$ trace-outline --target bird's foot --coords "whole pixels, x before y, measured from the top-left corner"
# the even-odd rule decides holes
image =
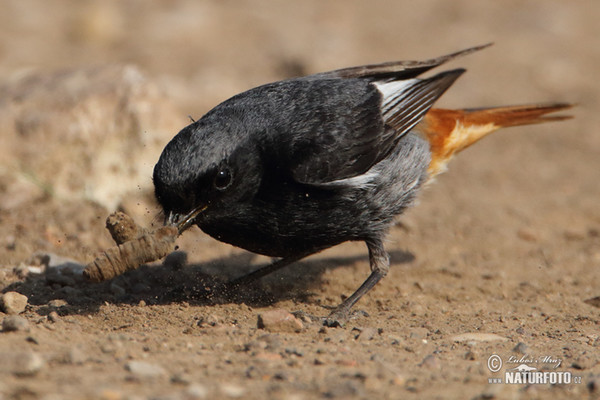
[[[343,307],[338,307],[332,311],[329,316],[324,319],[323,325],[329,327],[343,327],[349,321],[361,317],[367,317],[370,315],[368,313],[362,310],[354,310],[352,311]]]

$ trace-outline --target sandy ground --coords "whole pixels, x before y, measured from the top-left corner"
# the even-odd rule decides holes
[[[2,141],[0,173],[0,288],[27,296],[27,306],[16,320],[0,312],[5,328],[0,334],[0,399],[154,399],[467,398],[598,398],[600,391],[600,302],[588,301],[600,295],[600,78],[600,3],[592,1],[370,1],[263,1],[58,2],[8,0],[0,4],[0,126]],[[217,242],[193,228],[177,241],[188,261],[174,258],[100,284],[87,283],[59,257],[85,264],[113,243],[104,229],[104,218],[116,208],[124,209],[147,227],[159,220],[148,175],[163,146],[181,128],[233,94],[268,81],[347,66],[399,59],[424,59],[493,40],[495,46],[451,64],[469,70],[441,100],[440,105],[459,108],[551,101],[577,102],[573,121],[503,130],[471,148],[451,163],[449,171],[421,193],[419,205],[401,217],[386,243],[392,256],[391,274],[355,307],[361,311],[342,328],[327,328],[305,319],[297,330],[281,326],[258,328],[259,315],[278,309],[324,315],[369,274],[365,245],[346,243],[298,263],[235,295],[219,293],[219,283],[269,260]],[[569,384],[507,384],[505,372],[522,365],[572,378]]]

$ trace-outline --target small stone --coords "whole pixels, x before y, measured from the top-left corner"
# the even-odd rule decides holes
[[[198,317],[198,320],[197,325],[200,327],[215,327],[221,324],[221,318],[214,314],[208,314],[210,315]]]
[[[4,353],[0,353],[0,372],[5,372],[14,374],[18,376],[32,376],[42,369],[45,363],[42,357],[38,354],[34,352],[8,352]]]
[[[3,332],[20,331],[29,331],[29,322],[24,318],[16,315],[12,315],[4,318],[2,324],[2,328]]]
[[[274,332],[300,332],[304,327],[302,322],[287,311],[282,309],[275,309],[264,312],[258,315],[258,322],[257,324],[258,328]]]
[[[165,370],[159,365],[145,362],[141,361],[129,361],[125,366],[126,370],[130,372],[136,377],[142,379],[148,378],[149,379],[156,378],[162,376],[166,374]]]
[[[189,386],[186,391],[187,397],[191,399],[204,399],[208,397],[208,391],[206,387],[206,386],[196,383],[194,383]]]
[[[439,369],[441,366],[441,362],[440,364],[439,358],[432,354],[431,354],[427,356],[423,359],[423,361],[418,365],[429,369]]]
[[[242,387],[237,385],[231,384],[222,384],[220,387],[220,391],[226,396],[232,398],[240,398],[244,395],[245,391],[246,390]]]
[[[400,386],[404,386],[407,382],[407,380],[408,380],[406,376],[402,374],[397,374],[393,379],[392,381],[394,385]]]
[[[5,292],[0,298],[0,309],[7,314],[14,315],[22,313],[25,309],[27,305],[28,299],[27,297],[19,293],[15,292]]]
[[[409,338],[413,339],[426,339],[429,333],[429,329],[422,327],[418,328],[414,328],[410,330]]]
[[[522,342],[520,342],[513,348],[513,352],[516,352],[524,355],[529,353],[529,346],[526,344]]]
[[[378,333],[378,329],[374,328],[368,327],[367,328],[363,328],[361,329],[359,334],[356,336],[356,340],[361,341],[368,341],[373,340],[373,339]]]
[[[67,351],[64,358],[66,364],[79,365],[81,365],[85,363],[88,359],[87,355],[81,350],[77,347],[73,347]]]
[[[47,317],[50,322],[55,323],[59,322],[60,321],[60,317],[56,311],[53,311],[49,313]]]
[[[473,332],[469,333],[465,333],[453,336],[450,340],[457,342],[479,342],[500,341],[507,341],[508,339],[499,335],[490,333],[484,333]]]
[[[185,373],[180,373],[172,375],[170,381],[174,384],[189,385],[192,383],[192,379],[190,375]]]
[[[286,354],[293,355],[300,357],[304,357],[304,353],[296,348],[286,348],[285,351]]]
[[[600,296],[596,296],[598,297],[591,298],[584,301],[584,303],[595,307],[600,308]]]
[[[68,304],[68,302],[66,300],[62,299],[53,299],[55,300],[51,300],[48,302],[48,306],[54,308],[58,308],[69,305]]]
[[[352,358],[342,358],[337,360],[336,359],[336,364],[341,366],[348,367],[357,367],[358,365],[358,361]]]
[[[528,242],[537,242],[538,240],[538,235],[533,231],[527,228],[522,228],[517,231],[517,236],[521,239]]]

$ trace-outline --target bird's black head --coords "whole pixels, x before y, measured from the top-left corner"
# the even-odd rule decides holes
[[[180,131],[165,147],[154,169],[153,178],[156,198],[164,210],[167,224],[178,224],[180,232],[197,222],[200,226],[202,221],[222,215],[253,196],[259,188],[262,175],[259,150],[241,130],[239,124],[235,124],[230,121],[211,122],[209,118],[203,118]]]

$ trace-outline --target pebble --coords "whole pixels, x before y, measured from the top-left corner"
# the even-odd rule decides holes
[[[422,340],[427,338],[429,334],[429,330],[428,329],[423,327],[418,327],[420,328],[414,328],[410,329],[409,337],[412,339],[420,339]]]
[[[441,363],[439,359],[439,358],[432,354],[428,355],[428,357],[427,355],[419,365],[420,366],[430,369],[437,369],[441,368]]]
[[[43,358],[38,353],[32,352],[4,352],[0,354],[0,372],[12,373],[18,376],[33,376],[43,368],[45,363]]]
[[[21,331],[29,331],[29,322],[25,318],[15,315],[12,315],[5,317],[2,323],[2,332]]]
[[[191,399],[204,399],[208,397],[208,389],[203,385],[196,383],[194,383],[189,386],[186,391],[187,397]]]
[[[302,322],[289,312],[283,309],[274,309],[259,314],[257,324],[258,328],[267,330],[273,332],[300,332],[304,327]]]
[[[49,321],[55,323],[59,321],[60,321],[60,317],[58,313],[55,311],[53,311],[49,313],[47,317]]]
[[[81,350],[77,347],[73,347],[67,351],[64,356],[64,360],[66,364],[77,365],[81,365],[85,363],[88,359],[87,355]]]
[[[469,333],[465,333],[453,336],[451,340],[455,342],[479,342],[500,341],[507,341],[508,339],[499,335],[491,333],[484,333],[473,332]]]
[[[68,303],[66,300],[62,299],[53,299],[55,300],[51,300],[48,302],[48,306],[54,308],[58,308],[63,307],[68,305]]]
[[[529,229],[525,228],[522,228],[517,231],[517,236],[521,239],[528,242],[537,242],[539,239],[539,235],[535,232]]]
[[[27,297],[19,293],[15,292],[5,292],[0,298],[0,309],[7,314],[13,315],[22,313],[25,309],[27,305],[28,299]]]
[[[220,391],[226,396],[232,398],[239,398],[243,397],[245,393],[245,389],[242,387],[237,385],[231,384],[222,384],[220,387]]]
[[[184,385],[188,385],[192,384],[192,378],[189,374],[185,373],[178,373],[173,375],[172,375],[170,379],[171,383],[176,384]]]
[[[368,328],[362,328],[360,329],[360,333],[357,335],[355,339],[359,341],[368,341],[373,340],[374,337],[378,335],[378,329],[370,327],[366,327]]]
[[[513,348],[513,352],[516,352],[522,354],[528,354],[529,350],[529,346],[526,344],[522,342],[520,342]]]
[[[145,362],[141,361],[129,361],[125,366],[126,370],[132,373],[136,377],[141,379],[148,378],[156,378],[165,375],[166,371],[159,365]]]

